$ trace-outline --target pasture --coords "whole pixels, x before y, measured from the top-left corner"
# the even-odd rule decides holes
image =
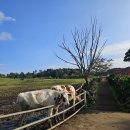
[[[12,105],[13,101],[15,102],[16,100],[16,96],[17,98],[18,93],[28,91],[42,89],[48,88],[54,85],[61,84],[74,84],[72,85],[80,84],[84,82],[84,79],[42,79],[42,78],[40,79],[36,78],[26,79],[22,80],[18,79],[0,78],[0,113],[3,113],[3,109],[8,108],[8,105]],[[11,111],[7,111],[7,113],[13,112]]]
[[[34,78],[21,80],[19,79],[14,79],[4,78],[0,78],[0,97],[2,97],[7,94],[8,96],[13,94],[11,93],[15,91],[17,92],[18,91],[22,92],[20,91],[25,91],[37,89],[41,89],[48,88],[53,85],[62,84],[79,84],[84,82],[84,80],[82,79],[42,79]]]

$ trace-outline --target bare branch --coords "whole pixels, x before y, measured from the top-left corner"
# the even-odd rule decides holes
[[[109,66],[111,65],[107,62],[111,60],[108,60],[101,58],[101,54],[103,49],[104,49],[106,41],[105,41],[101,47],[99,47],[100,43],[100,40],[102,32],[101,26],[98,27],[97,25],[97,21],[96,17],[93,19],[91,19],[91,29],[87,29],[79,31],[79,30],[75,28],[74,33],[72,30],[71,33],[73,39],[73,43],[71,43],[69,44],[73,47],[67,46],[64,36],[63,38],[63,42],[58,46],[62,49],[73,59],[74,63],[64,59],[59,56],[57,56],[59,59],[65,62],[76,66],[80,69],[81,73],[87,82],[87,79],[89,75],[94,69],[98,70],[111,67]],[[91,38],[90,36],[91,33]]]
[[[55,56],[66,63],[70,63],[69,64],[77,66],[77,64],[73,63],[63,59],[57,55]]]

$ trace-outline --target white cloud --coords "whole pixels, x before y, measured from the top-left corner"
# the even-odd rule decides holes
[[[130,50],[130,40],[126,40],[128,41],[123,41],[118,43],[114,43],[110,45],[105,46],[105,47],[102,53],[103,55],[109,57],[109,58],[114,60],[113,63],[112,69],[114,66],[114,68],[121,67],[126,67],[130,66],[130,62],[125,62],[123,61],[125,54],[126,53],[129,48]]]
[[[130,67],[130,62],[124,62],[122,56],[121,58],[117,58],[113,59],[114,61],[113,60],[113,64],[112,68],[121,68]]]
[[[104,49],[102,53],[106,55],[107,54],[108,56],[108,54],[112,55],[123,54],[130,48],[130,41],[125,41],[117,43],[116,43],[109,45],[107,45]]]
[[[16,21],[15,18],[9,16],[5,16],[5,14],[4,13],[0,11],[0,23],[3,23],[5,21],[11,21],[15,22]]]
[[[0,41],[12,40],[13,38],[11,34],[7,32],[0,32]]]

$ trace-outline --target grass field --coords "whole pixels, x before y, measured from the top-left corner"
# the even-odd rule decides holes
[[[18,79],[1,78],[0,79],[0,97],[6,97],[4,96],[10,97],[8,96],[13,96],[20,92],[32,90],[41,89],[48,88],[52,86],[52,85],[63,84],[79,84],[84,82],[84,80],[82,79],[37,79],[39,78],[26,79],[22,80]]]

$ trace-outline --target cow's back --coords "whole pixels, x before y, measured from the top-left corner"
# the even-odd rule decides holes
[[[48,89],[43,89],[45,90],[40,90],[37,92],[35,92],[34,97],[38,103],[39,104],[42,106],[48,106],[53,104],[54,106],[55,102],[54,99],[57,94],[58,93],[54,90]]]
[[[28,92],[20,93],[17,98],[17,104],[18,104],[20,105],[22,110],[31,109],[37,108],[39,107],[43,107],[51,105],[55,105],[55,103],[54,99],[57,94],[58,94],[60,93],[54,90],[47,89],[43,89],[43,90],[30,91]]]

